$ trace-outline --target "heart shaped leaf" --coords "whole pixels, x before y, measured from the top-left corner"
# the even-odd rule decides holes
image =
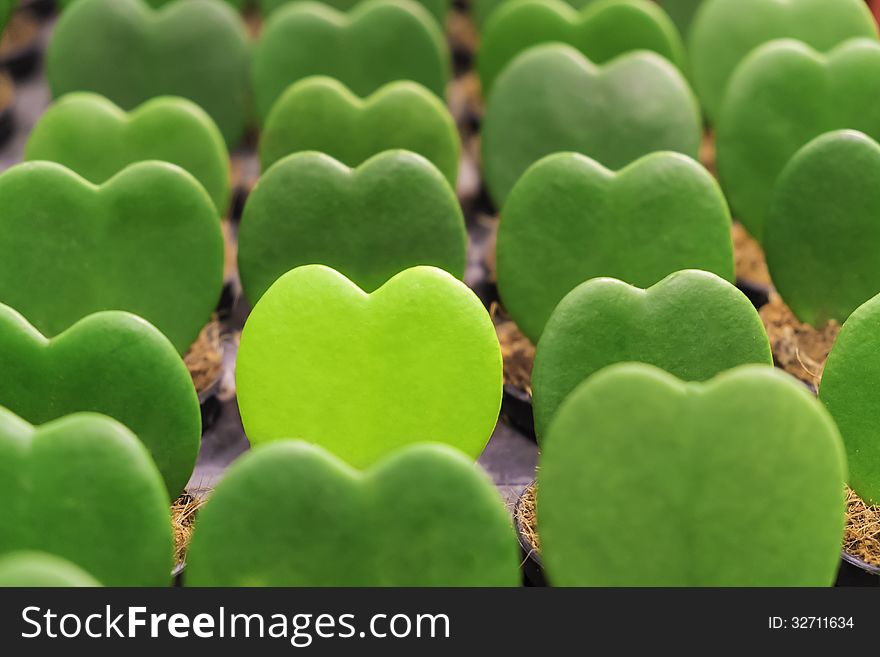
[[[101,584],[82,569],[66,560],[49,554],[38,552],[14,552],[0,557],[0,588],[69,587],[97,587]]]
[[[59,18],[46,54],[46,72],[53,95],[57,97],[75,91],[92,91],[105,96],[128,111],[157,96],[183,96],[201,106],[216,122],[228,145],[233,146],[240,140],[249,117],[249,78],[250,46],[242,19],[231,6],[215,0],[189,0],[173,2],[156,11],[141,0],[78,0]]]
[[[762,47],[745,59],[731,80],[717,127],[717,163],[720,176],[736,216],[756,238],[761,239],[775,181],[786,164],[796,152],[810,141],[826,132],[847,128],[857,129],[880,138],[880,115],[876,112],[877,98],[880,93],[880,43],[866,39],[854,39],[836,48],[826,56],[799,42],[789,40],[772,42]]]
[[[769,342],[758,314],[746,297],[732,285],[711,273],[692,270],[674,273],[647,290],[636,288],[614,279],[595,279],[581,284],[564,298],[550,317],[537,348],[532,379],[536,430],[542,441],[545,430],[562,402],[582,381],[606,366],[622,362],[644,362],[661,368],[686,381],[704,381],[728,369],[748,363],[772,364]]]
[[[24,160],[44,160],[60,163],[95,184],[103,184],[128,165],[147,160],[167,161],[190,172],[207,190],[221,215],[229,206],[230,190],[230,174],[229,155],[221,134],[211,118],[200,108],[190,101],[177,97],[156,98],[141,105],[129,114],[104,97],[90,93],[72,93],[58,100],[42,115],[30,135],[25,149]]]
[[[504,206],[497,239],[497,273],[499,290],[505,307],[522,331],[536,343],[555,306],[570,290],[588,279],[606,275],[640,287],[647,287],[676,271],[689,268],[709,270],[728,280],[734,281],[731,221],[725,200],[712,176],[696,162],[680,154],[657,153],[644,157],[616,173],[580,154],[564,153],[548,156],[532,166],[517,183]]]
[[[398,149],[410,150],[427,158],[439,168],[453,187],[457,182],[461,148],[456,124],[443,102],[422,86],[408,81],[393,82],[382,87],[366,99],[359,98],[339,81],[317,75],[292,84],[275,104],[265,123],[260,143],[260,157],[264,172],[277,161],[292,153],[311,150],[325,153],[351,167],[359,166],[369,158],[385,150]]]
[[[832,318],[842,323],[860,305],[880,292],[880,262],[877,258],[880,240],[880,144],[860,132],[839,131],[820,136],[796,153],[782,172],[775,187],[765,230],[764,246],[769,270],[778,292],[800,320],[819,327]]]
[[[498,78],[488,99],[482,132],[482,159],[486,183],[496,204],[501,206],[518,178],[536,161],[547,155],[562,151],[580,152],[613,169],[619,169],[650,152],[667,150],[681,152],[696,158],[700,143],[702,129],[698,107],[685,79],[673,65],[655,53],[641,52],[623,55],[599,69],[572,47],[560,44],[535,46],[517,57]],[[650,105],[643,101],[651,97]]]
[[[280,276],[298,266],[319,263],[333,267],[365,291],[372,292],[401,271],[417,265],[432,265],[447,270],[459,279],[464,275],[467,239],[464,220],[455,194],[439,171],[422,157],[406,151],[387,151],[372,158],[353,171],[326,155],[312,152],[293,155],[276,164],[263,176],[248,198],[240,228],[238,246],[239,269],[245,293],[254,304]]]
[[[291,83],[313,75],[326,75],[337,79],[359,96],[367,96],[385,84],[398,80],[410,80],[422,84],[438,96],[444,96],[450,73],[449,56],[444,36],[435,20],[420,4],[406,0],[371,0],[359,4],[346,15],[322,3],[306,1],[292,3],[271,14],[253,54],[252,75],[256,108],[260,118],[265,119],[273,105]]]
[[[433,17],[443,26],[446,14],[451,3],[450,0],[415,0],[421,5],[430,12]],[[261,10],[266,16],[283,6],[293,2],[302,0],[257,0]],[[320,0],[325,4],[329,5],[341,11],[348,11],[356,6],[360,0]]]
[[[45,551],[68,560],[108,586],[162,586],[168,583],[172,566],[172,542],[168,500],[160,475],[144,447],[128,429],[110,418],[93,414],[72,415],[35,428],[4,409],[0,409],[0,552],[27,550]]]
[[[688,49],[690,55],[692,79],[704,110],[711,121],[717,120],[730,79],[740,62],[757,47],[772,40],[787,38],[797,39],[821,51],[828,51],[844,41],[856,37],[877,38],[877,25],[863,0],[730,0],[708,0],[697,14],[689,34]]]
[[[60,165],[43,161],[18,165],[0,175],[0,301],[18,310],[42,333],[52,338],[85,316],[103,310],[126,310],[147,319],[169,338],[181,354],[187,350],[209,319],[218,301],[223,283],[224,254],[223,237],[215,206],[203,188],[189,173],[169,163],[145,162],[128,167],[98,188]]]
[[[835,582],[844,527],[844,489],[846,462],[838,431],[825,409],[797,381],[770,367],[746,366],[724,374],[705,384],[685,383],[660,370],[642,364],[623,364],[604,370],[578,387],[559,409],[543,444],[539,475],[537,510],[545,570],[553,584],[566,586],[827,586]]]
[[[877,428],[880,424],[880,407],[876,392],[880,383],[880,351],[877,347],[877,337],[880,326],[880,297],[874,297],[853,312],[843,325],[825,365],[818,395],[830,412],[842,434],[849,462],[850,486],[869,504],[880,505],[880,439]]]
[[[198,399],[186,367],[173,347],[159,331],[140,318],[122,312],[104,312],[88,316],[54,339],[48,341],[20,315],[10,308],[0,305],[0,372],[0,404],[33,424],[42,424],[73,413],[88,411],[110,416],[132,429],[151,453],[171,495],[176,496],[189,481],[200,445],[201,419]]]
[[[484,27],[487,23],[488,18],[495,13],[496,9],[510,4],[512,0],[471,0],[471,13],[478,27]],[[566,0],[566,3],[577,9],[584,7],[596,1],[597,0]]]
[[[243,330],[236,368],[238,400],[244,427],[252,446],[293,436],[317,443],[356,467],[366,467],[391,451],[416,441],[444,442],[477,459],[494,429],[500,407],[502,387],[501,353],[491,318],[476,296],[465,285],[446,272],[432,267],[406,269],[369,296],[340,273],[324,266],[312,265],[295,269],[280,278],[256,304]]]
[[[519,555],[507,512],[490,479],[460,453],[440,445],[418,445],[396,452],[362,474],[320,449],[299,441],[284,441],[256,450],[232,466],[200,514],[188,555],[187,584],[195,586],[517,586],[519,582]]]
[[[647,50],[657,52],[680,68],[684,67],[685,53],[683,44],[673,22],[656,3],[646,0],[604,0],[589,4],[579,12],[561,0],[520,0],[504,5],[487,25],[481,36],[479,56],[479,72],[484,91],[490,90],[500,72],[519,54],[531,47],[542,43],[557,42],[567,43],[575,47],[594,63],[602,64],[618,56],[634,50]]]

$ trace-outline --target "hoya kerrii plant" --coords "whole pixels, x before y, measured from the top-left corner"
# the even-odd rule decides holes
[[[451,0],[414,0],[427,9],[440,25],[444,24],[446,15],[451,4]],[[302,1],[300,0],[256,0],[257,4],[264,15],[268,15],[278,9],[293,2]],[[359,0],[320,0],[320,1],[341,11],[347,11],[359,4]]]
[[[172,563],[172,536],[167,494],[160,475],[143,444],[124,426],[112,419],[96,414],[72,415],[35,427],[6,410],[0,410],[0,554],[19,551],[46,552],[67,560],[105,586],[164,586],[170,582]]]
[[[219,0],[239,9],[243,9],[248,4],[249,0]],[[144,0],[152,7],[159,8],[178,0]],[[62,10],[81,0],[58,0]]]
[[[0,405],[33,424],[43,424],[77,412],[98,412],[113,418],[135,432],[152,457],[172,499],[181,492],[191,476],[200,445],[201,421],[199,402],[187,368],[168,339],[146,321],[124,312],[102,312],[87,316],[56,337],[48,339],[11,308],[0,305],[0,372]]]
[[[236,370],[238,402],[244,428],[252,447],[293,436],[318,444],[357,468],[367,467],[392,451],[418,441],[445,442],[475,459],[481,454],[494,428],[500,408],[502,389],[502,366],[500,348],[490,316],[474,293],[450,274],[434,267],[414,267],[398,274],[369,294],[338,272],[318,264],[297,268],[278,279],[257,302],[243,329]]]
[[[44,552],[21,551],[0,555],[0,588],[42,588],[99,587],[100,583],[79,567],[65,559]]]
[[[779,294],[800,321],[819,328],[831,319],[842,324],[854,310],[880,292],[880,262],[876,257],[880,244],[880,145],[865,134],[853,131],[838,131],[823,135],[810,142],[793,156],[780,175],[775,187],[765,228],[764,245],[769,271]]]
[[[147,160],[166,161],[177,165],[191,173],[209,193],[220,215],[225,214],[230,202],[230,175],[229,154],[219,129],[207,113],[191,101],[178,97],[164,97],[151,99],[128,113],[109,100],[97,94],[81,92],[69,94],[55,101],[39,119],[28,139],[24,155],[25,161],[44,160],[60,163],[95,184],[102,184],[128,165]]]
[[[260,142],[260,158],[263,171],[285,156],[302,151],[320,151],[351,167],[357,167],[373,156],[385,150],[404,149],[420,154],[432,162],[444,175],[452,187],[457,184],[461,147],[455,122],[442,100],[419,84],[409,81],[390,82],[365,98],[354,95],[342,82],[323,76],[314,76],[292,84],[273,106],[263,126]]]
[[[498,289],[505,308],[523,332],[536,344],[552,311],[565,295],[584,281],[601,276],[613,277],[639,287],[649,287],[672,273],[684,269],[704,269],[732,282],[734,273],[731,220],[725,199],[713,177],[698,163],[683,154],[664,152],[644,156],[616,173],[584,155],[564,152],[546,157],[531,166],[513,188],[502,210],[496,249]]]
[[[210,319],[221,293],[224,273],[224,243],[216,207],[204,188],[187,172],[170,163],[144,162],[129,166],[98,187],[58,163],[32,162],[15,166],[0,175],[0,302],[17,309],[43,334],[53,338],[87,315],[104,310],[125,310],[145,318],[165,334],[181,354],[187,350]]]
[[[773,365],[769,343],[760,318],[749,300],[733,285],[709,272],[691,270],[674,273],[646,290],[634,287],[615,279],[601,278],[585,282],[566,295],[551,315],[537,346],[532,381],[536,434],[541,441],[561,403],[582,381],[609,365],[624,362],[642,362],[658,367],[685,381],[705,381],[724,371],[745,364]]]
[[[385,151],[352,170],[325,154],[312,152],[294,154],[276,163],[264,174],[248,198],[240,226],[238,244],[238,263],[244,291],[253,305],[280,276],[301,265],[320,263],[334,268],[369,294],[401,271],[419,265],[434,265],[461,279],[465,270],[467,238],[464,219],[454,192],[438,169],[420,155],[406,151]]]
[[[880,115],[876,110],[876,100],[880,91],[880,41],[862,38],[847,41],[826,53],[820,52],[801,42],[792,40],[773,41],[753,51],[737,69],[730,82],[717,124],[716,137],[716,156],[719,175],[735,215],[755,238],[762,241],[766,217],[773,194],[774,185],[782,170],[795,153],[813,139],[829,131],[849,128],[859,130],[880,139]]]
[[[680,68],[684,68],[686,57],[683,43],[674,24],[655,2],[648,0],[602,0],[588,4],[579,12],[562,0],[519,0],[504,5],[496,11],[482,32],[478,57],[478,68],[484,93],[489,92],[497,76],[518,54],[539,43],[556,42],[567,43],[575,47],[596,64],[602,64],[624,53],[635,50],[647,50],[657,52]]]
[[[485,180],[495,205],[502,207],[515,183],[532,164],[546,155],[566,151],[583,152],[608,168],[619,169],[649,153],[666,150],[680,152],[696,159],[702,136],[702,126],[697,103],[683,75],[665,58],[650,52],[633,52],[616,58],[599,67],[570,45],[546,44],[533,47],[518,56],[499,76],[488,98],[482,132],[482,163]],[[645,96],[653,99],[649,106],[644,103]]]
[[[862,37],[877,39],[877,26],[864,0],[716,0],[706,0],[696,15],[689,34],[688,45],[690,68],[695,89],[707,117],[713,122],[718,119],[731,77],[739,64],[752,50],[765,43],[776,39],[789,38],[796,39],[824,52],[851,38]]]
[[[261,120],[265,120],[275,102],[293,82],[315,75],[326,75],[339,80],[359,96],[367,96],[389,82],[400,80],[413,80],[442,98],[451,74],[449,55],[443,31],[424,7],[411,0],[368,0],[357,5],[349,13],[343,13],[323,3],[310,1],[294,2],[270,14],[253,54],[252,75],[255,107]]]
[[[520,581],[518,548],[505,506],[489,478],[467,457],[445,445],[416,444],[393,452],[362,472],[320,448],[303,442],[286,440],[259,448],[235,462],[200,513],[188,555],[186,584],[195,586],[517,586]]]
[[[124,109],[130,110],[157,96],[174,95],[188,98],[200,106],[213,118],[229,146],[234,146],[240,141],[249,119],[250,107],[249,65],[250,45],[242,18],[229,4],[215,0],[175,0],[155,10],[143,0],[78,0],[60,16],[46,54],[46,73],[54,98],[76,91],[90,91],[103,95]]]
[[[836,577],[844,525],[844,490],[846,459],[838,430],[825,408],[800,383],[771,367],[743,366],[703,383],[686,382],[649,365],[629,363],[612,366],[581,383],[563,402],[543,438],[537,491],[537,520],[543,564],[550,583],[565,586],[830,586]]]
[[[880,355],[877,348],[877,337],[880,332],[880,296],[875,296],[856,309],[844,323],[825,365],[819,390],[819,398],[824,402],[837,424],[843,437],[849,462],[849,485],[867,504],[880,505],[880,413],[876,392],[880,383]]]

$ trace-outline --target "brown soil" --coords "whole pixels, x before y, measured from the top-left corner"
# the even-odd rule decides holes
[[[15,97],[15,87],[11,77],[6,72],[0,72],[0,112],[4,112],[13,106]]]
[[[515,518],[523,535],[531,546],[536,555],[540,553],[540,540],[537,531],[536,498],[537,483],[534,482],[524,490],[523,494],[515,508]]]
[[[171,516],[174,544],[174,556],[175,566],[180,566],[185,563],[187,550],[191,539],[197,512],[205,503],[207,496],[194,497],[188,493],[183,493],[171,506]]]
[[[869,565],[880,567],[880,506],[869,506],[853,491],[847,488],[847,501],[846,528],[844,540],[844,548],[847,553],[857,557]]]
[[[451,49],[456,49],[474,53],[477,49],[479,45],[479,33],[469,14],[458,10],[452,10],[447,14],[446,23],[446,35]]]
[[[497,303],[493,303],[490,312],[493,319],[501,348],[503,361],[504,383],[525,391],[531,394],[531,375],[535,353],[535,348],[527,337],[521,333],[516,324],[505,315]]]
[[[713,176],[717,177],[716,158],[716,152],[714,134],[708,130],[704,134],[701,143],[699,154],[699,160],[703,165]]]
[[[774,360],[779,367],[817,389],[821,378],[825,363],[840,329],[840,325],[834,321],[829,321],[824,327],[817,329],[799,321],[777,293],[771,293],[769,302],[759,312],[769,338]]]
[[[223,359],[223,349],[221,329],[220,323],[215,319],[205,326],[196,341],[184,357],[184,361],[190,373],[197,391],[200,394],[211,388],[218,380],[222,371]]]
[[[6,29],[3,33],[0,42],[0,58],[4,58],[14,54],[28,47],[35,42],[39,31],[39,23],[27,12],[20,12],[16,11],[10,19]]]
[[[736,278],[757,285],[771,287],[772,283],[761,246],[746,230],[740,223],[734,222],[732,229]]]

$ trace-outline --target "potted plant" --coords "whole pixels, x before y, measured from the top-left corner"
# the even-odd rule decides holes
[[[690,30],[688,42],[691,78],[705,114],[711,123],[717,121],[730,79],[740,62],[758,46],[776,39],[790,38],[799,40],[825,52],[850,38],[861,37],[877,39],[877,26],[863,0],[845,0],[830,2],[821,0],[706,0],[695,18]]]
[[[552,42],[568,43],[578,49],[593,63],[600,65],[632,50],[647,50],[657,52],[681,69],[685,67],[686,56],[684,46],[675,26],[660,6],[648,0],[601,0],[587,4],[579,12],[562,0],[521,0],[503,5],[486,25],[481,35],[478,65],[484,93],[489,93],[497,76],[520,53],[538,44]]]
[[[450,76],[450,65],[448,51],[442,31],[424,7],[410,0],[371,0],[358,5],[346,15],[320,2],[294,2],[270,14],[253,54],[252,73],[255,107],[262,122],[276,101],[293,82],[314,75],[328,75],[337,79],[358,95],[365,96],[394,80],[410,80],[420,83],[439,96],[443,96]]]
[[[241,139],[249,120],[250,108],[249,66],[250,44],[242,19],[228,3],[211,0],[178,0],[154,9],[143,0],[77,0],[60,16],[46,54],[46,73],[54,98],[76,91],[89,91],[101,94],[128,111],[156,96],[176,95],[190,99],[205,110],[215,121],[229,146],[233,148]]]
[[[671,150],[697,158],[702,131],[698,106],[683,75],[669,62],[655,53],[637,52],[623,55],[599,68],[571,46],[558,44],[531,47],[515,59],[498,78],[488,98],[482,133],[482,163],[485,183],[496,207],[502,207],[515,183],[532,164],[546,155],[562,151],[582,152],[608,168],[618,169],[645,155],[656,151]],[[653,98],[649,108],[635,100],[647,96]]]
[[[143,445],[129,430],[114,420],[95,414],[74,414],[35,428],[7,410],[0,410],[0,496],[3,500],[0,510],[0,553],[27,551],[45,552],[67,560],[106,586],[164,586],[171,580],[172,542],[167,493],[160,474]]]
[[[817,137],[793,156],[778,178],[764,227],[764,243],[768,266],[779,296],[778,303],[788,311],[788,325],[796,328],[788,340],[780,339],[775,346],[778,361],[785,362],[786,352],[807,352],[815,362],[791,363],[791,372],[808,371],[810,384],[816,385],[821,375],[822,365],[840,326],[857,307],[880,292],[880,274],[872,255],[872,246],[879,238],[877,216],[880,200],[874,190],[880,175],[880,146],[868,136],[852,131],[836,131]],[[811,343],[823,346],[821,353],[811,355],[807,348]]]
[[[748,366],[737,368],[705,383],[687,383],[648,365],[628,363],[612,366],[587,379],[564,401],[550,424],[543,444],[537,490],[537,518],[542,562],[550,583],[562,586],[828,586],[834,582],[844,524],[843,488],[846,475],[846,459],[838,430],[824,407],[793,379],[770,367]]]
[[[745,296],[731,284],[708,272],[692,270],[674,273],[645,291],[610,278],[588,280],[570,292],[554,310],[538,342],[532,379],[536,434],[540,441],[564,399],[583,381],[606,366],[624,362],[642,362],[661,368],[686,381],[705,381],[724,371],[745,364],[772,365],[769,344],[758,314]]]
[[[328,155],[351,167],[358,167],[370,158],[385,150],[402,149],[418,153],[432,162],[445,176],[449,184],[454,188],[458,178],[461,147],[454,120],[441,100],[421,85],[408,81],[390,82],[365,98],[356,96],[338,80],[316,75],[292,84],[272,107],[261,132],[259,151],[262,168],[265,173],[277,161],[291,154],[303,151],[317,151]]]
[[[199,515],[188,556],[186,585],[200,586],[519,586],[518,553],[508,514],[494,486],[471,460],[447,446],[427,444],[408,446],[390,454],[362,473],[324,450],[300,441],[285,440],[258,448],[233,465]],[[365,531],[365,527],[382,528],[377,531]]]
[[[502,367],[498,343],[489,315],[475,295],[451,274],[433,267],[417,267],[401,272],[369,295],[341,274],[323,265],[306,265],[281,276],[257,302],[243,330],[236,367],[238,403],[246,435],[253,447],[292,436],[315,442],[356,467],[366,467],[389,452],[416,441],[444,442],[477,459],[495,428],[501,401]]]
[[[147,448],[161,473],[171,498],[177,497],[189,480],[199,451],[201,427],[198,399],[188,372],[179,355],[167,338],[144,320],[124,312],[102,312],[87,316],[59,335],[48,339],[11,308],[0,305],[0,368],[7,374],[0,379],[0,405],[33,424],[43,424],[73,413],[97,412],[110,416],[134,431]]]
[[[326,155],[313,152],[297,153],[277,162],[265,173],[247,200],[239,232],[238,261],[244,292],[253,305],[280,276],[302,265],[321,263],[334,268],[370,294],[399,272],[418,265],[431,265],[444,269],[460,279],[464,276],[467,240],[464,219],[454,193],[438,169],[420,155],[407,151],[386,151],[371,158],[353,170]]]
[[[819,398],[826,406],[840,429],[849,462],[849,484],[851,488],[848,499],[847,516],[848,522],[844,558],[864,571],[873,575],[875,584],[880,584],[880,443],[877,439],[876,427],[880,417],[873,393],[880,374],[880,361],[873,346],[880,318],[880,296],[874,296],[850,314],[843,325],[826,363],[819,390]]]

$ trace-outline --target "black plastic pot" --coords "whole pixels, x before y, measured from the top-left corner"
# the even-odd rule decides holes
[[[532,440],[537,442],[535,433],[532,400],[528,392],[509,384],[504,384],[502,401],[501,414],[507,424]]]
[[[843,587],[880,587],[880,567],[871,565],[843,550],[842,554],[841,563],[837,578],[836,586]]]

